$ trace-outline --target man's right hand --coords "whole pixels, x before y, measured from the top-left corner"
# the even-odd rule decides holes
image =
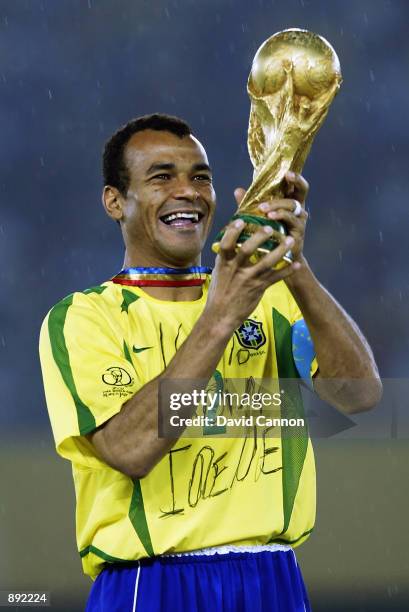
[[[245,242],[241,248],[237,248],[237,240],[243,228],[237,221],[228,226],[221,242],[205,308],[189,335],[176,352],[166,369],[157,377],[148,383],[122,406],[121,411],[88,436],[100,457],[110,466],[133,478],[143,478],[170,449],[178,439],[158,438],[158,397],[161,379],[183,380],[185,393],[204,388],[216,368],[233,333],[255,308],[268,286],[287,277],[295,271],[300,264],[292,264],[278,271],[273,268],[291,247],[293,240],[278,234],[280,245],[255,264],[250,263],[250,257],[257,249],[273,233],[260,230]],[[191,417],[196,408],[192,406],[179,411],[180,416]]]
[[[203,316],[208,316],[217,320],[219,325],[225,326],[233,332],[251,313],[256,307],[266,289],[271,285],[290,276],[301,266],[297,263],[290,264],[276,271],[273,267],[281,260],[294,243],[293,239],[276,232],[269,226],[264,226],[238,247],[237,241],[244,227],[245,223],[241,220],[235,220],[227,228],[221,241],[209,289],[206,306],[203,312]],[[272,236],[279,244],[276,248],[264,256],[256,263],[252,264],[250,260],[260,246]]]

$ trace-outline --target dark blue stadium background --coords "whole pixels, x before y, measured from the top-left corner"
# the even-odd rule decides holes
[[[331,42],[340,57],[344,83],[314,144],[304,172],[311,186],[308,204],[311,213],[305,251],[316,275],[358,321],[372,345],[383,377],[406,377],[408,368],[409,290],[408,272],[409,102],[409,3],[404,0],[176,0],[170,1],[106,0],[0,0],[0,179],[1,318],[0,341],[2,403],[0,425],[4,438],[33,436],[51,443],[37,356],[38,331],[45,313],[59,298],[108,279],[122,267],[123,251],[119,228],[106,217],[101,206],[101,152],[104,142],[116,128],[134,116],[157,111],[179,115],[189,121],[208,152],[219,200],[213,236],[234,211],[233,189],[250,183],[252,170],[246,148],[249,103],[245,86],[253,55],[263,40],[278,30],[297,26],[319,32]],[[214,257],[208,248],[203,262],[211,265]]]

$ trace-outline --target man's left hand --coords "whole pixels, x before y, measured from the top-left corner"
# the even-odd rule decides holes
[[[287,172],[284,181],[285,199],[273,199],[267,202],[260,203],[258,207],[260,211],[269,219],[284,223],[290,236],[295,240],[294,245],[291,249],[294,261],[301,261],[303,252],[306,223],[308,218],[308,214],[305,209],[305,202],[309,188],[309,184],[301,175],[291,172]],[[239,188],[235,190],[235,196],[238,206],[245,194],[244,189]],[[299,207],[297,203],[302,207],[300,213],[297,217],[294,213]]]

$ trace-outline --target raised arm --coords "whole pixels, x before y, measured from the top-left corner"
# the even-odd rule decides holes
[[[370,409],[378,403],[382,395],[382,385],[371,348],[357,325],[326,289],[318,281],[311,270],[303,254],[304,235],[308,215],[303,206],[308,192],[308,184],[302,176],[288,173],[287,178],[287,198],[263,204],[259,207],[269,218],[284,222],[295,241],[292,251],[294,258],[300,265],[300,270],[285,281],[301,311],[312,338],[319,367],[319,371],[314,379],[314,389],[321,398],[345,413],[352,413]],[[296,202],[300,202],[302,209],[299,216],[294,216]],[[242,190],[237,190],[236,197],[239,201],[243,194]]]
[[[371,348],[357,325],[333,297],[317,280],[304,258],[302,267],[294,281],[288,279],[287,284],[302,312],[314,343],[319,369],[314,381],[314,389],[321,398],[347,414],[371,409],[380,401],[382,394],[382,385]]]
[[[283,239],[279,246],[255,265],[250,264],[249,259],[258,246],[266,241],[266,230],[261,230],[250,239],[236,253],[236,241],[244,225],[239,220],[229,226],[221,242],[205,308],[190,334],[162,374],[147,384],[122,406],[121,411],[88,436],[97,451],[104,461],[116,469],[134,478],[144,477],[175,443],[177,439],[158,439],[158,392],[161,379],[210,380],[234,331],[256,307],[266,288],[277,281],[287,278],[300,267],[298,263],[278,271],[272,269],[294,243],[292,238]],[[186,408],[179,416],[190,416],[194,408]],[[194,390],[185,386],[184,393]]]

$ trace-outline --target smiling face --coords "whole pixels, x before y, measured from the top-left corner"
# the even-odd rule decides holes
[[[115,189],[106,186],[104,194],[105,205],[111,217],[120,220],[127,252],[125,261],[127,266],[135,266],[139,265],[184,267],[200,263],[200,255],[209,232],[214,214],[216,200],[212,182],[212,177],[205,151],[201,144],[191,134],[181,138],[167,131],[145,130],[133,134],[126,146],[124,157],[130,176],[129,188],[125,198]],[[116,197],[116,207],[109,206]]]

